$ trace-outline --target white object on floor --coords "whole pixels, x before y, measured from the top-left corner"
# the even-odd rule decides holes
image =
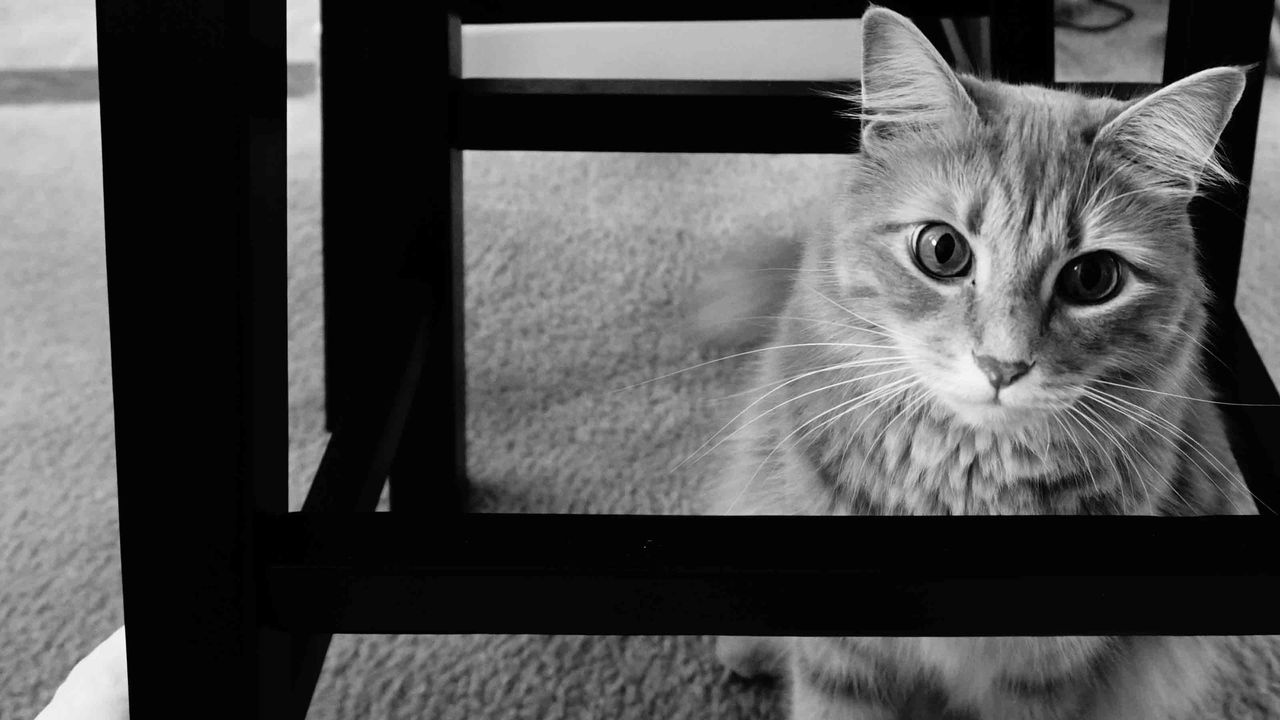
[[[59,687],[49,704],[34,720],[129,720],[125,630],[122,626],[78,663]]]

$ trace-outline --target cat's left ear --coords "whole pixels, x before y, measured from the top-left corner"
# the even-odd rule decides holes
[[[857,115],[863,122],[863,148],[872,149],[880,141],[977,117],[976,106],[956,75],[925,35],[906,17],[887,9],[873,6],[862,16],[862,73],[860,109]]]
[[[1095,144],[1111,144],[1136,165],[1145,169],[1153,182],[1177,191],[1194,192],[1201,183],[1228,182],[1231,176],[1215,155],[1216,145],[1245,86],[1245,71],[1236,67],[1218,67],[1199,72],[1176,82],[1138,101],[1100,129],[1095,137]]]

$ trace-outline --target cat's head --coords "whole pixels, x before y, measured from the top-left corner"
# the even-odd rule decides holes
[[[1205,183],[1229,181],[1213,150],[1245,83],[1242,70],[1218,67],[1187,78],[1133,102],[957,76],[909,19],[875,7],[863,19],[862,144],[828,260],[843,293],[892,331],[920,383],[970,425],[997,426],[1067,406],[1097,380],[1154,386],[1179,363],[1185,372],[1203,322],[1206,291],[1199,274],[1186,204]]]

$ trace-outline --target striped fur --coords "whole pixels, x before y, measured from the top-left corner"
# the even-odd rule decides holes
[[[1240,69],[1208,70],[1132,103],[955,75],[907,19],[878,7],[864,16],[863,142],[824,231],[807,240],[769,351],[763,352],[748,385],[766,387],[726,429],[727,470],[713,494],[712,511],[721,514],[1204,514],[1256,512],[1230,452],[1203,370],[1207,291],[1199,275],[1186,205],[1197,189],[1227,177],[1213,150],[1244,83]],[[794,720],[938,717],[995,720],[1127,720],[1192,717],[1215,666],[1216,644],[1204,638],[734,638],[722,640],[720,655],[731,667],[789,675]],[[1054,280],[1070,260],[1097,249],[1117,253],[1129,267],[1119,296],[1098,306],[1068,306],[1055,293]],[[972,245],[973,270],[959,282],[927,277],[910,258],[912,232],[931,221],[950,224]],[[996,396],[972,358],[977,355],[1034,359],[1030,372]]]

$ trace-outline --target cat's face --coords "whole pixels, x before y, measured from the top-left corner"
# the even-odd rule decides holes
[[[954,77],[937,58],[909,58],[926,53],[898,22],[866,28],[864,72],[864,148],[848,191],[848,213],[833,246],[833,270],[848,295],[894,333],[893,345],[907,357],[915,379],[963,421],[976,426],[1007,427],[1047,419],[1102,383],[1157,385],[1161,373],[1186,360],[1202,321],[1204,295],[1185,207],[1241,87],[1239,71],[1227,71],[1180,90],[1175,86],[1136,104]],[[1192,121],[1168,124],[1169,108],[1188,111]],[[1149,163],[1144,154],[1165,153]],[[908,64],[914,77],[900,78]]]
[[[1092,134],[1119,111],[1113,103],[1012,90],[1011,106],[1000,115],[950,137],[916,141],[896,148],[888,161],[869,160],[851,198],[870,222],[850,238],[862,267],[855,286],[876,289],[883,323],[894,328],[919,380],[967,422],[1003,426],[1072,404],[1090,380],[1142,376],[1186,339],[1175,330],[1194,309],[1202,291],[1184,205],[1158,194],[1145,194],[1114,160],[1090,155]]]

